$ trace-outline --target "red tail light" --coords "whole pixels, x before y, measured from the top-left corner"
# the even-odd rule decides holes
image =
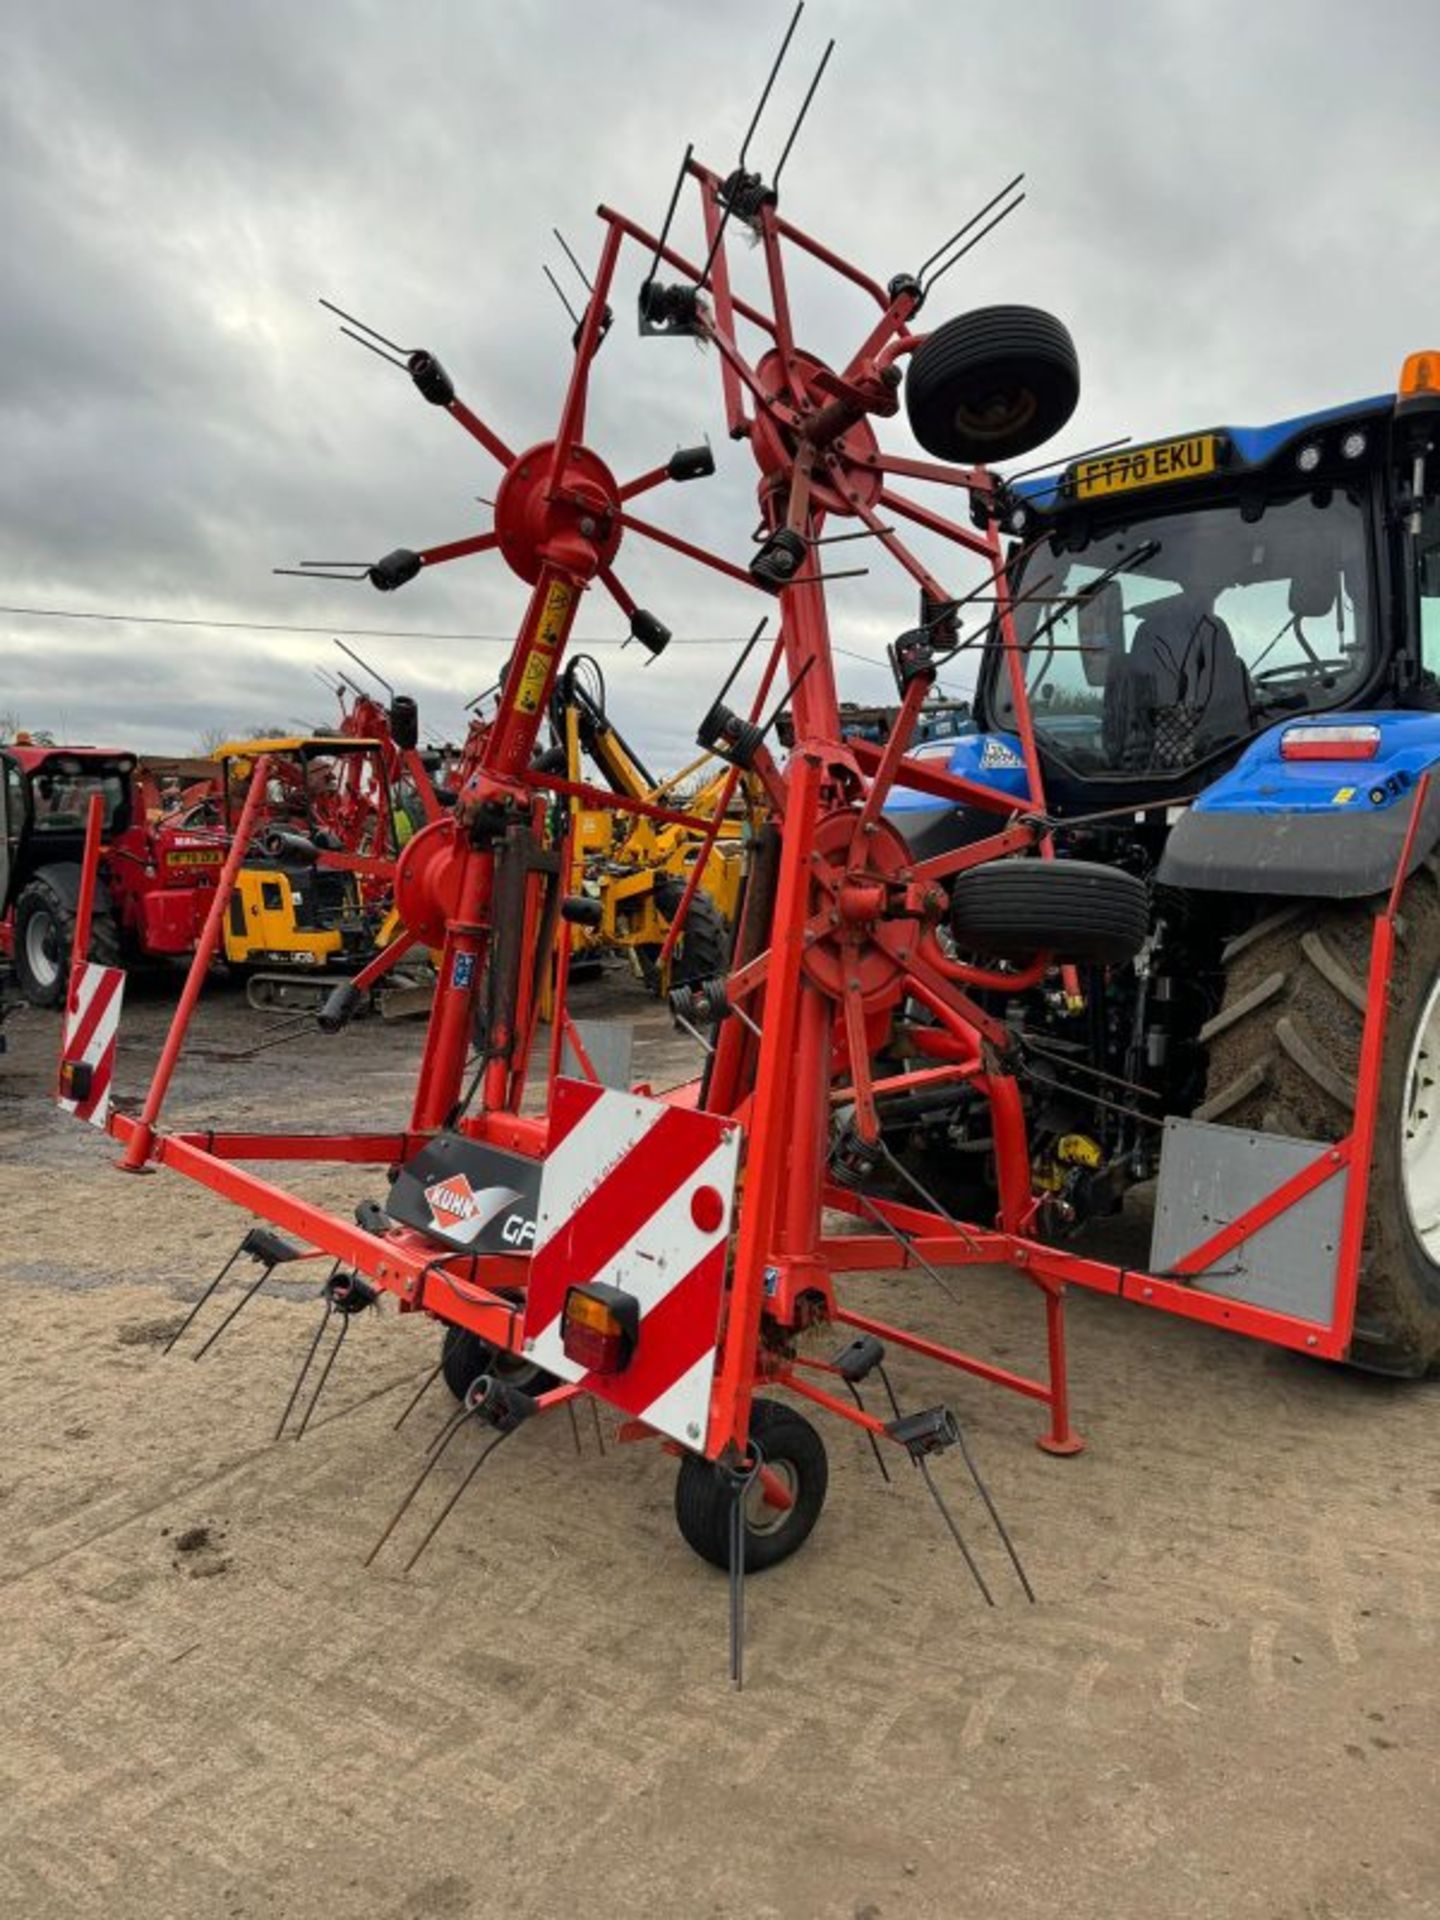
[[[1379,727],[1367,724],[1291,726],[1281,734],[1280,751],[1281,759],[1293,761],[1346,761],[1371,760],[1377,756],[1381,736]]]
[[[629,1363],[639,1336],[639,1303],[634,1297],[617,1288],[598,1282],[568,1289],[562,1316],[562,1343],[566,1357],[589,1372],[618,1373]]]

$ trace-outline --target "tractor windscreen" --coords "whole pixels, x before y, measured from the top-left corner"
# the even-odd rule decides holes
[[[1078,546],[1072,529],[1063,526],[1026,556],[1015,577],[1016,621],[1034,726],[1042,745],[1078,773],[1138,776],[1179,773],[1283,715],[1346,705],[1371,671],[1366,524],[1361,495],[1336,488],[1270,502],[1216,505],[1113,523]],[[1015,723],[1009,676],[1000,662],[991,687],[995,721],[1003,729]]]

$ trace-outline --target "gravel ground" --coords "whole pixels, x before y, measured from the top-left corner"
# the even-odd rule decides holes
[[[1040,1595],[1024,1605],[950,1455],[936,1468],[997,1589],[994,1610],[982,1605],[915,1475],[882,1484],[859,1433],[830,1424],[831,1497],[806,1550],[749,1586],[747,1689],[727,1686],[725,1581],[686,1550],[672,1522],[674,1463],[654,1448],[601,1445],[591,1423],[537,1422],[478,1479],[411,1575],[396,1544],[361,1564],[447,1413],[437,1387],[398,1435],[392,1423],[436,1355],[434,1326],[386,1314],[359,1323],[303,1442],[270,1438],[316,1314],[312,1282],[270,1286],[202,1365],[159,1349],[244,1224],[230,1208],[173,1176],[125,1178],[104,1138],[57,1117],[47,1100],[56,1022],[26,1014],[0,1067],[1,1302],[5,1331],[0,1468],[0,1913],[25,1920],[304,1920],[559,1916],[1054,1920],[1341,1920],[1439,1914],[1440,1455],[1434,1386],[1383,1385],[1089,1295],[1071,1299],[1072,1371],[1085,1455],[1057,1462],[1034,1449],[1034,1408],[904,1359],[894,1374],[913,1405],[946,1397],[960,1410]],[[223,992],[208,1005],[173,1100],[184,1120],[383,1125],[404,1115],[420,1027],[374,1023],[235,1060],[265,1024]],[[1040,1361],[1040,1311],[1011,1275],[970,1270],[949,1299],[922,1277],[857,1279],[858,1301],[1022,1368]],[[592,1011],[639,1019],[643,1070],[678,1078],[687,1054],[647,1002],[612,984],[584,989]],[[167,1009],[157,987],[132,992],[120,1084],[136,1092]],[[449,1453],[402,1539],[407,1552],[475,1456],[468,1434]],[[317,1169],[291,1183],[347,1209],[382,1184],[366,1170]]]

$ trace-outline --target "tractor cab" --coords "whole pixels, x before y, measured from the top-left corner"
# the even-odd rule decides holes
[[[1413,458],[1404,392],[1308,414],[1259,428],[1218,428],[1077,461],[1060,472],[1000,489],[993,508],[1016,539],[1009,558],[1015,629],[1035,742],[1050,802],[1061,815],[1103,804],[1189,798],[1217,779],[1259,733],[1358,709],[1440,706],[1440,509],[1436,502],[1436,456]],[[976,705],[980,735],[1017,736],[1016,679],[997,622],[980,674]]]
[[[90,801],[97,794],[103,800],[102,833],[108,849],[132,834],[136,809],[135,757],[127,752],[90,747],[44,746],[21,742],[0,747],[0,954],[11,959],[25,1000],[37,1006],[57,1005],[63,995]],[[97,917],[95,938],[102,958],[113,958],[118,950],[118,929],[112,926],[109,894],[105,896],[105,913]]]
[[[103,836],[107,844],[130,828],[134,811],[134,755],[92,748],[48,747],[19,744],[0,747],[0,911],[7,911],[40,868],[56,863],[78,863],[83,849],[90,799],[98,793],[104,801]]]
[[[90,957],[105,964],[166,963],[193,950],[224,856],[223,835],[178,813],[147,819],[137,757],[129,751],[93,747],[16,745],[0,748],[0,950],[11,954],[24,996],[34,1006],[57,1006],[64,995],[90,803],[97,794],[103,802],[100,876],[91,928]]]

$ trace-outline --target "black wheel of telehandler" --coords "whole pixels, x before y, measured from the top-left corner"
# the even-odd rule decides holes
[[[701,887],[692,899],[671,960],[669,988],[724,975],[728,971],[732,930],[712,898]],[[656,883],[655,904],[668,923],[680,905],[686,882],[669,876]],[[643,976],[651,991],[660,992],[659,947],[649,946],[638,949]]]
[[[528,1394],[539,1395],[558,1384],[554,1376],[521,1356],[506,1351],[468,1330],[452,1324],[445,1328],[441,1352],[441,1369],[445,1384],[457,1401],[463,1401],[471,1384],[484,1374],[499,1378]]]
[[[787,1507],[770,1504],[758,1477],[743,1496],[745,1516],[745,1570],[747,1575],[774,1566],[796,1552],[812,1531],[822,1509],[828,1486],[828,1462],[823,1441],[812,1424],[788,1405],[758,1396],[751,1405],[750,1436],[759,1447],[765,1468],[776,1476],[792,1503]],[[730,1528],[733,1496],[730,1484],[713,1463],[689,1453],[682,1460],[675,1490],[676,1520],[683,1539],[700,1557],[727,1572],[730,1566]]]
[[[1283,904],[1229,944],[1225,954],[1226,988],[1222,1007],[1201,1034],[1209,1049],[1207,1092],[1196,1118],[1318,1141],[1339,1140],[1353,1125],[1371,935],[1379,901]],[[1422,862],[1406,888],[1397,925],[1394,974],[1383,1061],[1350,1365],[1369,1371],[1414,1378],[1440,1362],[1440,887],[1433,862]]]
[[[1062,428],[1078,404],[1080,381],[1077,353],[1067,328],[1048,312],[1024,306],[998,306],[965,313],[939,326],[913,355],[906,379],[906,407],[911,428],[922,447],[941,461],[988,463],[1014,458],[1038,448]]]
[[[1081,860],[1006,859],[979,866],[957,876],[951,894],[951,929],[958,948],[983,956],[1019,960],[1039,952],[1049,952],[1062,961],[1122,962],[1137,954],[1148,935],[1151,921],[1148,890],[1141,878],[1117,868]]]
[[[58,888],[42,875],[31,881],[18,896],[14,918],[14,964],[23,996],[31,1006],[44,1008],[62,1005],[66,996],[75,924],[75,910]],[[107,898],[97,888],[88,957],[99,965],[114,966],[120,963],[118,930]]]

